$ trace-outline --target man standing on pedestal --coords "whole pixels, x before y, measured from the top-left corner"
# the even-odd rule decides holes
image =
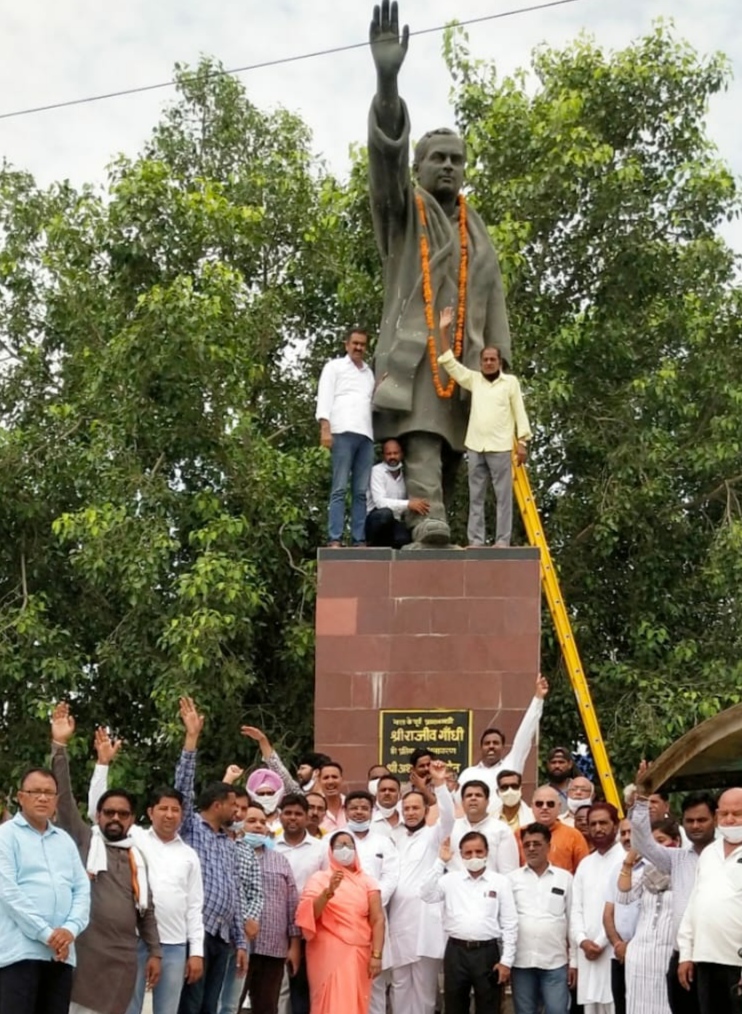
[[[368,339],[366,332],[359,328],[353,328],[345,340],[346,356],[326,363],[320,377],[317,400],[316,417],[320,425],[320,444],[332,452],[332,484],[328,515],[328,544],[335,549],[342,544],[345,521],[345,502],[347,486],[350,480],[352,495],[351,520],[351,539],[353,545],[365,545],[366,499],[373,459],[373,443],[371,403],[374,387],[373,374],[364,361]]]
[[[440,317],[440,341],[442,353],[438,361],[461,387],[471,393],[471,408],[465,443],[467,451],[469,486],[469,513],[467,534],[470,547],[477,548],[485,545],[485,511],[487,490],[491,478],[496,500],[496,524],[495,547],[505,548],[510,545],[512,530],[512,451],[514,440],[517,435],[517,462],[520,467],[526,460],[526,442],[532,437],[518,379],[512,375],[503,373],[500,351],[494,347],[486,347],[481,351],[479,370],[468,369],[456,359],[450,343],[450,332],[453,320],[453,309],[449,307],[443,310]]]
[[[418,186],[411,182],[409,163],[410,122],[406,106],[399,95],[397,79],[407,53],[409,32],[406,27],[400,37],[397,4],[385,0],[375,8],[369,36],[377,75],[377,90],[370,110],[368,151],[371,205],[375,234],[384,269],[384,310],[375,356],[377,384],[374,400],[376,439],[399,438],[405,454],[408,495],[430,501],[428,516],[408,514],[406,520],[412,531],[415,546],[451,543],[446,511],[463,451],[469,401],[437,361],[435,330],[441,309],[456,306],[455,351],[464,364],[475,370],[483,347],[498,346],[505,361],[510,360],[510,340],[502,281],[495,252],[483,221],[461,196],[465,159],[465,142],[451,130],[441,129],[424,134],[416,147],[413,166]]]

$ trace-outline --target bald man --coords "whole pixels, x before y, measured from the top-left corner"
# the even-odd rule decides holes
[[[548,859],[551,864],[574,874],[579,864],[589,853],[589,847],[583,835],[573,827],[567,826],[565,822],[559,818],[560,796],[556,789],[549,786],[542,786],[535,791],[531,804],[535,821],[549,828],[551,835],[551,840]],[[522,866],[525,861],[520,836],[518,837]]]
[[[574,827],[574,815],[581,806],[593,804],[595,796],[595,785],[587,778],[581,775],[571,779],[567,793],[567,811],[560,818],[566,826]]]
[[[740,1002],[737,992],[741,980],[742,906],[742,789],[734,788],[723,793],[718,801],[716,824],[719,837],[706,847],[699,856],[695,883],[678,933],[679,953],[678,979],[686,990],[696,981],[700,1014],[738,1014]]]

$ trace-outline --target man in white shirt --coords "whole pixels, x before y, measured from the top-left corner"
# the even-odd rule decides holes
[[[320,377],[317,400],[316,417],[320,424],[320,445],[332,451],[332,484],[328,515],[328,543],[332,548],[341,546],[345,522],[345,502],[347,486],[350,479],[352,496],[351,519],[351,537],[353,545],[365,545],[366,499],[373,459],[373,437],[371,401],[374,390],[373,372],[364,362],[368,337],[363,329],[353,328],[345,340],[346,356],[326,363]]]
[[[368,1014],[385,1014],[388,988],[391,982],[391,950],[389,939],[387,914],[389,904],[399,881],[399,857],[395,846],[389,836],[377,833],[372,821],[373,807],[373,797],[368,791],[356,790],[348,794],[345,799],[346,827],[355,838],[357,855],[363,871],[374,879],[379,885],[381,903],[387,925],[382,954],[382,972],[374,978]]]
[[[453,855],[451,863],[451,869],[459,869],[463,868],[458,845],[469,832],[477,831],[486,837],[488,845],[488,866],[493,871],[502,874],[506,874],[519,867],[519,854],[518,847],[514,834],[504,822],[487,814],[490,794],[488,785],[484,781],[474,780],[466,783],[461,792],[464,816],[456,820],[451,835],[451,847]]]
[[[152,826],[147,830],[134,824],[128,833],[146,860],[148,880],[155,906],[155,917],[162,947],[161,976],[152,993],[153,1014],[177,1014],[183,982],[197,982],[203,973],[204,926],[203,921],[203,891],[200,861],[196,852],[182,840],[178,832],[183,816],[183,796],[177,789],[163,788],[153,793],[147,813]],[[120,748],[120,741],[113,742],[104,728],[97,728],[95,736],[95,747],[98,759],[89,787],[88,809],[94,812],[100,799],[107,790],[110,764]],[[141,1014],[145,995],[147,950],[140,940],[138,951],[137,981],[127,1014]]]
[[[512,986],[515,1014],[537,1014],[541,1009],[546,1014],[565,1014],[570,1004],[569,991],[576,981],[576,956],[570,953],[570,916],[572,893],[572,877],[570,873],[548,862],[551,834],[547,826],[534,822],[522,830],[522,841],[526,865],[511,873],[509,877],[518,916],[518,935],[515,959],[512,971]]]
[[[436,1002],[438,977],[444,950],[444,938],[439,913],[425,905],[420,895],[420,888],[436,861],[441,844],[451,833],[454,821],[454,802],[445,784],[446,766],[442,760],[433,759],[430,766],[430,774],[439,814],[438,821],[432,825],[426,824],[429,807],[425,796],[417,789],[410,790],[403,798],[403,818],[407,832],[398,842],[400,865],[399,882],[389,905],[388,917],[392,962],[392,1008],[395,1014],[433,1014]]]
[[[401,783],[398,777],[392,774],[387,774],[380,777],[378,781],[376,796],[376,803],[372,818],[372,830],[377,833],[386,835],[396,844],[400,837],[404,836],[406,831],[401,814]]]
[[[450,867],[453,856],[451,847],[444,842],[439,857],[421,887],[421,897],[429,904],[443,903],[442,922],[447,939],[444,957],[444,1000],[446,1014],[470,1014],[470,992],[474,992],[476,1014],[499,1014],[503,986],[508,982],[515,955],[517,931],[517,916],[509,880],[488,867],[488,846],[486,836],[473,830],[461,839],[459,856],[463,869],[445,873],[445,864]]]
[[[734,788],[723,792],[718,801],[716,823],[720,837],[707,846],[698,857],[696,880],[678,933],[679,955],[678,977],[684,989],[689,989],[692,980],[696,982],[700,1014],[738,1014],[740,1007],[740,984],[742,980],[742,809],[742,788]]]
[[[288,793],[282,799],[279,813],[282,832],[275,840],[275,850],[286,858],[291,868],[299,896],[311,875],[328,867],[328,853],[326,844],[310,835],[307,830],[309,806],[305,795],[297,793]],[[279,1011],[295,1014],[309,1014],[310,1005],[304,945],[302,940],[299,965],[294,975],[290,976],[285,971],[279,1002]]]
[[[420,516],[426,516],[430,506],[429,501],[421,498],[408,498],[403,469],[403,453],[401,445],[395,439],[387,439],[382,446],[382,462],[373,467],[367,498],[366,541],[369,546],[394,548],[399,549],[411,542],[412,538],[410,530],[404,521],[403,515],[407,511]]]
[[[617,878],[625,853],[617,839],[619,820],[618,813],[612,804],[600,801],[590,809],[588,821],[590,837],[595,851],[580,861],[573,882],[572,931],[577,950],[578,977],[577,984],[577,1002],[585,1007],[585,1014],[614,1014],[611,984],[611,964],[612,952],[603,924],[606,891],[609,883]]]
[[[466,782],[473,779],[485,781],[489,787],[492,802],[496,804],[497,776],[501,770],[511,770],[522,774],[529,754],[538,734],[539,724],[543,711],[543,702],[548,693],[549,687],[547,680],[539,674],[536,681],[535,694],[515,734],[510,750],[504,755],[506,740],[505,734],[498,728],[489,728],[484,731],[480,739],[481,758],[478,763],[465,769],[459,776],[459,786],[461,790]]]
[[[488,485],[491,479],[496,499],[496,547],[509,547],[512,531],[512,451],[514,440],[517,435],[517,464],[522,465],[526,459],[526,443],[532,436],[518,380],[514,375],[501,372],[500,350],[494,347],[486,347],[481,350],[479,371],[467,368],[455,358],[450,346],[450,330],[454,311],[449,307],[441,311],[439,331],[442,353],[438,361],[461,387],[471,393],[471,406],[465,444],[467,452],[470,502],[467,534],[470,546],[483,546],[485,542],[485,506]]]

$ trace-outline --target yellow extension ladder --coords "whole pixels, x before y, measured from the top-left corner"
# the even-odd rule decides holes
[[[622,800],[619,795],[582,664],[550,552],[525,466],[518,466],[514,454],[513,459],[513,482],[516,499],[521,513],[530,545],[539,549],[542,584],[554,625],[556,629],[563,657],[575,696],[587,739],[605,798],[623,812]]]

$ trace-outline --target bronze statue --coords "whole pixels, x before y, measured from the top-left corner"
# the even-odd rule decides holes
[[[377,386],[374,398],[374,432],[377,440],[394,438],[403,443],[408,496],[430,501],[428,516],[408,514],[406,520],[412,531],[414,547],[450,544],[450,533],[446,512],[463,452],[469,405],[468,398],[436,363],[439,351],[436,330],[442,308],[455,307],[454,347],[457,357],[469,368],[478,369],[482,348],[496,345],[505,363],[510,360],[510,340],[503,287],[496,254],[483,221],[461,196],[466,154],[465,143],[454,131],[443,128],[425,134],[415,148],[413,167],[418,184],[412,185],[409,164],[410,124],[406,105],[399,95],[397,79],[408,49],[409,28],[405,27],[400,37],[397,2],[385,1],[374,9],[369,38],[377,73],[377,89],[369,115],[369,170],[371,205],[376,238],[383,264],[384,307],[375,359]]]

